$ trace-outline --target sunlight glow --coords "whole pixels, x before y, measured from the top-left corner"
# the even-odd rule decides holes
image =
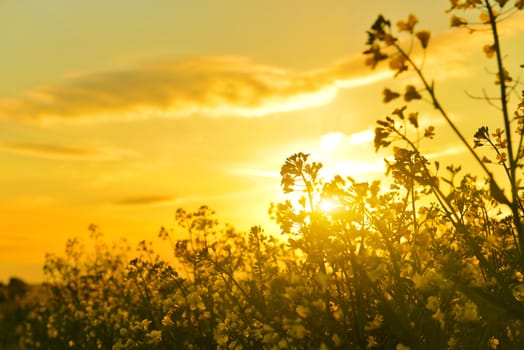
[[[324,212],[330,212],[337,208],[339,205],[336,203],[332,201],[324,199],[322,199],[319,204],[319,208]]]
[[[368,143],[372,143],[372,142],[374,138],[374,131],[372,130],[363,130],[365,131],[358,132],[353,134],[349,136],[349,141],[353,144],[355,145]]]
[[[322,136],[320,140],[321,147],[326,150],[332,150],[336,148],[341,144],[344,139],[345,135],[343,133],[339,132],[332,132]]]
[[[352,161],[342,160],[331,163],[329,169],[323,169],[322,174],[325,178],[330,179],[337,175],[346,176],[350,176],[360,181],[365,181],[365,179],[379,177],[385,172],[385,168],[383,159],[374,159],[376,160],[364,161]]]

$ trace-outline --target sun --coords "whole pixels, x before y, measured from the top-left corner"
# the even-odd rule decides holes
[[[319,207],[321,211],[328,213],[332,211],[339,206],[338,204],[333,201],[332,201],[325,199],[321,199],[319,203]]]

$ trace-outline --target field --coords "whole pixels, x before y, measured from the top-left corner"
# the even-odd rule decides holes
[[[524,345],[524,190],[522,183],[524,163],[524,93],[521,82],[506,70],[498,29],[507,18],[524,8],[524,1],[453,0],[449,10],[451,27],[474,34],[490,32],[493,42],[479,48],[498,67],[493,74],[495,94],[478,99],[494,107],[498,125],[490,128],[476,115],[470,118],[479,122],[472,134],[465,134],[438,97],[434,81],[425,73],[426,54],[432,44],[431,31],[418,28],[418,18],[413,14],[395,23],[379,14],[367,33],[364,63],[372,69],[387,63],[399,85],[382,90],[382,103],[392,105],[390,113],[375,122],[373,145],[376,152],[385,152],[386,175],[382,180],[357,181],[350,176],[323,177],[324,165],[309,154],[300,152],[289,155],[279,169],[284,200],[270,205],[269,214],[279,228],[278,232],[267,232],[258,225],[244,233],[220,222],[220,217],[207,204],[193,209],[176,208],[172,227],[162,227],[154,240],[142,240],[136,247],[123,240],[108,242],[98,225],[90,225],[88,235],[69,238],[63,254],[47,254],[43,268],[46,278],[40,286],[30,286],[15,277],[0,286],[0,348],[5,349],[159,349],[399,349],[523,349]],[[435,126],[422,121],[423,105],[450,130],[473,165],[470,170],[458,156],[455,164],[445,164],[435,155],[424,155],[425,146],[434,143],[437,133]],[[159,243],[164,245],[167,256],[156,251]]]

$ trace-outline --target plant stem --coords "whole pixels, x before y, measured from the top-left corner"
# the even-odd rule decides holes
[[[497,29],[497,23],[496,18],[489,0],[484,0],[489,17],[489,20],[492,31],[497,62],[497,66],[500,85],[501,104],[507,141],[507,145],[509,164],[509,174],[508,174],[511,190],[511,198],[510,207],[512,211],[512,217],[513,223],[517,231],[519,244],[521,266],[524,268],[524,229],[520,217],[519,209],[522,208],[518,194],[516,178],[517,159],[515,159],[513,149],[510,120],[508,110],[507,102],[508,102],[505,72],[502,61],[502,56],[499,37]]]

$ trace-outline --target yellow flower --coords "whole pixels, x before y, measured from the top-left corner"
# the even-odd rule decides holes
[[[466,19],[453,15],[451,18],[451,27],[461,27],[459,26],[467,25],[468,23]]]
[[[188,295],[187,296],[186,298],[191,310],[193,311],[198,309],[199,310],[205,310],[205,305],[202,300],[200,296],[197,292],[193,292]]]
[[[439,306],[439,301],[438,297],[434,296],[429,296],[427,299],[426,309],[435,312],[438,310]]]
[[[408,119],[411,124],[416,128],[420,127],[419,126],[418,121],[418,112],[414,112],[416,113],[410,113]]]
[[[497,349],[500,343],[498,339],[492,336],[489,340],[488,343],[490,349]]]
[[[366,348],[368,349],[371,348],[378,346],[378,344],[375,337],[373,336],[368,336],[367,340],[367,344]]]
[[[161,341],[162,337],[162,332],[159,330],[153,330],[145,336],[151,339],[149,340],[153,343],[158,343]]]
[[[483,50],[487,57],[488,58],[492,58],[495,52],[495,45],[490,45],[488,44],[483,46]]]
[[[476,304],[470,301],[467,301],[464,306],[464,308],[462,318],[463,321],[467,321],[471,322],[478,321],[479,317],[477,308]]]
[[[407,84],[406,89],[404,96],[405,101],[408,102],[412,100],[421,99],[422,97],[418,92],[413,85],[408,85]]]
[[[408,67],[406,64],[406,59],[403,55],[399,54],[395,56],[390,60],[389,65],[392,70],[396,70],[397,72],[395,76],[399,75],[399,74],[408,69]]]
[[[147,331],[152,321],[147,319],[143,319],[141,323],[141,327],[142,327],[144,331]]]
[[[421,44],[424,49],[427,48],[428,44],[431,34],[432,33],[426,30],[421,30],[423,31],[420,31],[415,34],[421,43]]]
[[[162,324],[163,325],[167,327],[174,326],[174,322],[172,321],[170,316],[169,315],[165,315],[162,320],[161,322]]]
[[[323,343],[322,343],[319,349],[320,350],[329,350],[329,348]]]
[[[306,318],[309,314],[309,309],[307,307],[300,305],[299,305],[296,307],[296,311],[299,316],[303,318]]]
[[[289,335],[296,338],[297,339],[303,339],[307,334],[308,333],[306,329],[303,325],[299,324],[292,326],[288,331]]]
[[[341,340],[339,336],[335,333],[336,334],[333,334],[332,338],[331,338],[336,347],[340,346],[341,342]]]
[[[479,16],[480,21],[484,23],[489,23],[490,21],[490,17],[488,13],[486,12],[481,12]]]
[[[412,14],[410,14],[407,21],[398,21],[397,24],[399,31],[407,31],[411,33],[412,33],[415,26],[418,22],[418,19]]]
[[[383,91],[383,102],[386,103],[387,103],[399,97],[400,95],[400,94],[391,90],[387,88],[386,87]]]

